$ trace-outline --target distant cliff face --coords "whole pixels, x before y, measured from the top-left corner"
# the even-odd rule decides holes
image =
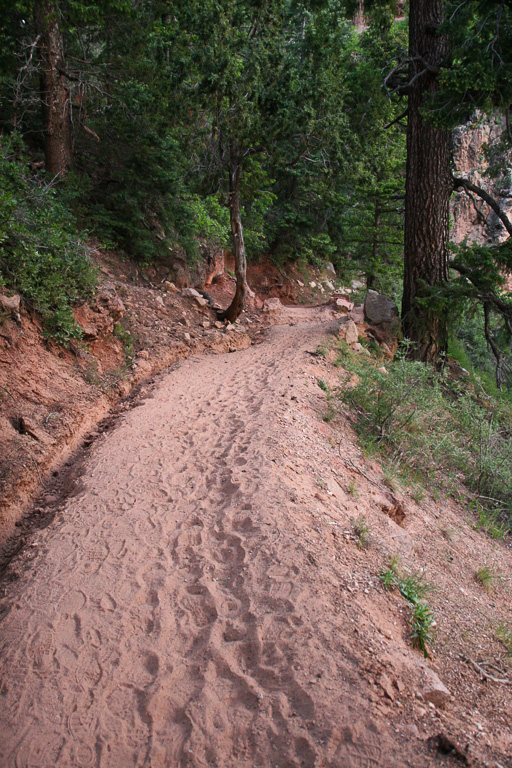
[[[512,164],[509,170],[508,181],[504,178],[495,180],[487,179],[483,175],[487,167],[484,151],[485,147],[497,142],[504,126],[500,118],[489,120],[478,120],[453,132],[455,175],[466,178],[487,191],[494,197],[508,216],[512,218],[512,186],[510,176],[512,172]],[[499,242],[507,238],[507,233],[502,223],[483,201],[475,197],[474,201],[463,191],[459,191],[453,196],[451,204],[451,214],[453,221],[451,232],[451,240],[458,244],[465,240],[479,244],[490,244]],[[481,211],[481,216],[477,211]]]

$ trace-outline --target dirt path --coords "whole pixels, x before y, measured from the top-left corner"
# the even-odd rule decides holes
[[[312,471],[300,477],[300,495],[281,469],[286,454],[303,455],[307,467],[308,438],[292,414],[297,387],[314,399],[321,391],[306,380],[313,359],[304,352],[317,348],[333,319],[327,314],[313,322],[303,322],[309,313],[303,310],[290,317],[295,324],[273,327],[266,342],[238,353],[190,359],[160,381],[152,397],[124,416],[92,449],[81,494],[70,499],[51,527],[36,534],[32,545],[33,559],[0,607],[5,613],[1,626],[0,764],[5,768],[51,768],[77,766],[105,768],[195,768],[310,767],[353,768],[431,765],[421,742],[405,742],[373,703],[350,613],[336,609],[340,575],[333,552],[319,545],[314,551],[311,507],[316,481]]]

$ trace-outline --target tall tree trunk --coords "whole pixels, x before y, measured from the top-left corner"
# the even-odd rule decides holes
[[[51,0],[37,0],[35,4],[35,19],[39,40],[39,49],[41,60],[41,92],[44,138],[45,168],[51,175],[64,175],[71,166],[71,140],[70,97],[68,79],[64,73],[66,68],[65,63],[64,37],[62,31],[58,6]]]
[[[232,146],[231,149],[232,162],[230,166],[230,198],[229,205],[234,257],[235,261],[236,291],[231,304],[225,311],[218,313],[219,319],[226,319],[231,322],[235,321],[244,309],[247,288],[246,273],[247,268],[243,229],[241,218],[239,189],[240,181],[241,165]]]
[[[437,32],[442,20],[443,0],[410,0],[409,28],[410,84],[408,109],[406,187],[404,247],[405,254],[402,317],[405,336],[412,341],[411,356],[422,361],[436,363],[440,354],[447,350],[447,333],[446,312],[422,302],[432,289],[445,283],[448,276],[449,202],[453,186],[450,170],[451,156],[451,132],[435,127],[421,116],[422,107],[438,87],[436,79],[440,66],[447,57],[447,41]]]

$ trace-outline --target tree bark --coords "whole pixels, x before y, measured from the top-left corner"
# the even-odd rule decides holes
[[[230,222],[232,235],[235,264],[236,288],[234,297],[229,307],[225,310],[218,313],[219,320],[225,319],[233,323],[244,309],[247,286],[246,278],[247,266],[242,222],[240,208],[240,197],[239,193],[241,165],[232,146],[231,151],[232,161],[229,169],[230,177],[229,200]]]
[[[71,118],[69,85],[66,75],[64,38],[60,23],[59,7],[51,0],[38,0],[35,4],[35,20],[39,38],[39,52],[41,60],[41,92],[44,138],[45,168],[52,175],[65,175],[70,168],[72,159],[71,148]]]
[[[439,356],[447,350],[447,334],[446,311],[428,306],[428,297],[436,286],[442,286],[448,278],[449,203],[453,185],[450,169],[451,159],[451,132],[435,127],[422,117],[422,108],[438,88],[436,79],[439,68],[445,60],[448,52],[446,40],[437,31],[442,22],[443,0],[411,0],[409,20],[409,55],[411,59],[409,78],[405,219],[404,246],[404,285],[402,311],[404,335],[414,343],[409,354],[416,359],[436,364]]]

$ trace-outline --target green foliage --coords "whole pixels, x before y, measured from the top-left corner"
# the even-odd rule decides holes
[[[433,613],[424,598],[432,588],[424,580],[423,574],[419,573],[406,574],[401,572],[399,568],[398,558],[396,556],[391,559],[387,569],[384,569],[378,574],[386,590],[397,588],[400,593],[411,605],[411,624],[412,632],[411,636],[413,644],[421,650],[426,658],[428,657],[427,645],[432,639],[432,627],[434,623]]]
[[[434,102],[435,113],[450,124],[459,124],[469,117],[476,107],[489,111],[496,107],[509,108],[512,96],[512,8],[508,2],[494,2],[490,0],[468,0],[462,3],[452,0],[446,3],[443,31],[450,41],[450,57],[449,66],[443,68],[440,78],[441,89]]]
[[[502,620],[498,626],[496,630],[496,637],[502,642],[506,649],[508,656],[512,656],[512,628],[504,622]]]
[[[478,582],[485,588],[487,592],[491,592],[495,578],[495,575],[491,568],[487,566],[483,566],[476,570],[475,576]]]
[[[370,528],[367,522],[363,516],[359,515],[352,523],[354,532],[357,538],[357,545],[359,549],[364,549],[370,546],[371,535]]]
[[[89,260],[86,247],[76,230],[72,214],[55,189],[44,179],[31,174],[25,160],[20,156],[21,144],[15,135],[9,140],[1,140],[0,148],[0,273],[3,283],[9,288],[20,293],[29,304],[41,314],[47,334],[62,344],[80,336],[80,330],[74,320],[71,309],[75,302],[91,294],[95,284],[95,275]]]
[[[421,479],[425,485],[436,486],[449,490],[460,480],[472,491],[477,502],[507,528],[512,525],[512,408],[506,400],[479,397],[471,387],[449,379],[447,370],[437,372],[429,366],[407,359],[403,353],[387,366],[387,374],[379,372],[372,361],[366,358],[357,360],[345,359],[345,366],[359,375],[359,384],[341,396],[357,410],[359,416],[357,427],[363,442],[377,444],[385,459],[407,478]]]

